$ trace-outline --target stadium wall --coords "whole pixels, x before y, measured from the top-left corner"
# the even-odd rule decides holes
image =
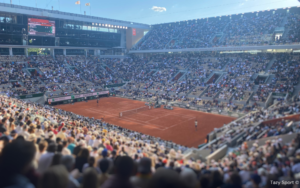
[[[222,53],[226,53],[230,51],[232,51],[229,53],[239,53],[243,52],[256,53],[264,52],[277,53],[289,53],[294,51],[292,50],[296,50],[300,49],[300,43],[296,43],[298,44],[278,45],[274,45],[254,46],[231,46],[221,47],[201,48],[194,48],[176,49],[172,49],[152,50],[130,50],[129,53],[136,54],[146,54],[157,53],[186,52],[205,52],[219,51]]]

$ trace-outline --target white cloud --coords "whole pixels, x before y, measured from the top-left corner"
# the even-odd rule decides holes
[[[156,12],[162,12],[166,11],[166,8],[165,7],[161,7],[153,6],[151,9]]]

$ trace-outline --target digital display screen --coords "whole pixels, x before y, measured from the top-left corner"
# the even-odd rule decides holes
[[[32,18],[28,18],[28,33],[29,35],[44,36],[51,36],[55,37],[55,21],[51,21],[47,20]]]

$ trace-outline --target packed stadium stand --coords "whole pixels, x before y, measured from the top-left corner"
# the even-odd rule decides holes
[[[266,11],[234,15],[191,20],[172,23],[154,25],[150,33],[131,49],[134,50],[148,50],[171,49],[200,48],[238,46],[255,46],[281,44],[285,44],[298,42],[299,35],[298,31],[299,12],[294,8],[294,12],[278,11]]]
[[[300,171],[300,82],[299,7],[192,20],[151,26],[143,24],[129,22],[0,3],[0,183],[0,187],[83,188],[139,187],[144,188],[216,188],[233,187],[240,188],[299,187]],[[230,116],[237,119],[211,131],[197,149],[174,142],[124,128],[120,125],[54,108],[59,104],[72,104],[83,100],[98,99],[101,95],[108,97],[117,97],[143,101],[148,104],[154,101],[162,105],[222,115]],[[47,28],[35,28],[32,24],[45,23],[55,24],[56,32]],[[172,52],[172,50],[207,48],[202,52],[198,50]],[[251,47],[252,50],[242,50],[230,47]],[[78,21],[68,20],[68,16],[78,17]],[[225,47],[221,50],[209,50],[209,48]],[[157,50],[157,53],[148,53],[147,50]],[[255,46],[265,46],[254,51]],[[34,12],[40,12],[44,17],[39,16]],[[159,51],[167,49],[171,52]]]

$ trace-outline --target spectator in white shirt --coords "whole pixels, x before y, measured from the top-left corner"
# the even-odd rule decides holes
[[[29,127],[26,125],[24,125],[23,131],[19,134],[22,135],[26,141],[28,139],[30,135],[28,131]]]
[[[44,131],[42,130],[40,125],[37,125],[37,128],[35,133],[38,138],[42,138],[40,137],[44,136]]]
[[[68,144],[68,142],[67,141],[63,141],[63,148],[61,153],[63,154],[61,155],[71,155],[71,151],[67,148]]]

